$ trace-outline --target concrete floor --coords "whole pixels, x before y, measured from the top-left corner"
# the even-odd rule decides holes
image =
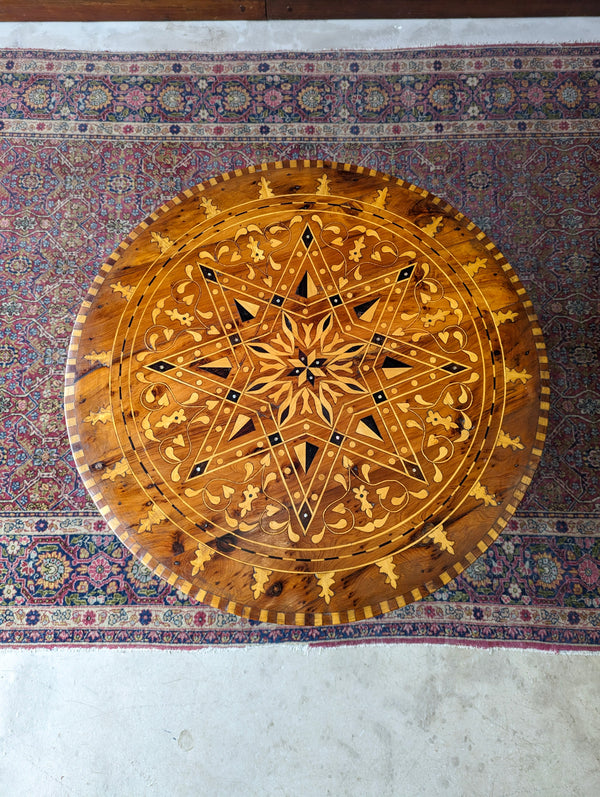
[[[185,51],[204,52],[269,50],[376,49],[468,44],[558,42],[592,42],[600,40],[600,17],[573,17],[557,19],[538,18],[527,19],[373,20],[346,21],[342,20],[250,22],[58,23],[0,23],[0,47],[9,47],[127,51]]]
[[[600,678],[598,657],[542,654],[534,651],[486,651],[452,647],[409,645],[385,646],[372,645],[340,649],[254,648],[191,652],[143,651],[5,651],[0,660],[0,793],[30,797],[80,795],[196,797],[313,797],[494,796],[594,797],[599,794]]]
[[[48,797],[103,795],[134,797],[146,795],[242,795],[400,797],[404,795],[592,797],[600,793],[600,658],[589,654],[556,655],[530,651],[413,645],[371,646],[328,649],[280,647],[196,651],[38,650],[0,650],[0,795]],[[485,20],[286,23],[200,23],[75,25],[0,24],[0,46],[103,50],[210,50],[382,48],[458,43],[600,41],[600,18],[544,20]]]

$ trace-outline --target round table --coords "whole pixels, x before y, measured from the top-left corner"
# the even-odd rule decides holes
[[[441,199],[402,180],[346,164],[300,161],[263,165],[222,175],[187,190],[162,206],[134,230],[102,266],[76,319],[68,356],[65,401],[70,440],[79,473],[106,521],[127,547],[153,571],[192,598],[254,620],[302,625],[352,622],[397,609],[446,585],[493,543],[517,507],[540,459],[547,423],[548,375],[542,334],[523,286],[502,254],[475,225]]]

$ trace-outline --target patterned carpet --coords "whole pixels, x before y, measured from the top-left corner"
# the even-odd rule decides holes
[[[600,649],[599,392],[598,388],[600,203],[600,46],[566,45],[370,52],[227,55],[104,55],[68,52],[0,51],[0,643],[7,645],[190,646],[285,642],[419,641],[571,649]],[[257,162],[312,158],[356,163],[404,178],[446,199],[488,232],[519,274],[540,319],[549,353],[552,390],[549,432],[542,462],[516,516],[495,545],[456,580],[430,598],[380,618],[352,625],[310,629],[268,626],[240,619],[199,604],[175,591],[130,556],[101,519],[77,475],[68,444],[62,412],[63,375],[71,327],[87,288],[103,261],[127,233],[166,199],[215,174]]]

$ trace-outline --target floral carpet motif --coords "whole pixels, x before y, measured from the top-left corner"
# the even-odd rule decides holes
[[[225,55],[114,55],[66,52],[0,51],[0,643],[11,645],[111,645],[193,646],[281,642],[333,643],[415,641],[600,650],[600,470],[598,360],[599,341],[600,157],[600,46],[567,45],[559,47],[504,46],[463,49]],[[406,179],[448,200],[486,231],[512,264],[533,301],[548,347],[552,390],[548,437],[540,467],[513,520],[494,546],[450,584],[431,597],[380,618],[350,625],[304,629],[253,623],[197,603],[152,574],[121,545],[98,514],[78,476],[68,444],[62,409],[63,377],[71,328],[90,281],[122,238],[166,199],[216,174],[260,162],[308,158],[352,162]]]

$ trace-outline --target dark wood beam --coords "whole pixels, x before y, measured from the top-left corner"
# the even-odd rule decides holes
[[[335,19],[474,18],[561,16],[594,16],[598,14],[598,0],[526,0],[498,0],[494,3],[484,3],[479,0],[343,0],[327,3],[322,0],[0,0],[0,21],[127,21],[256,20]]]
[[[0,0],[0,21],[127,21],[258,20],[266,19],[265,0]]]
[[[596,16],[599,12],[598,0],[515,0],[499,0],[487,4],[481,0],[410,0],[343,0],[339,2],[324,3],[323,0],[266,0],[267,19],[401,19],[462,18],[476,18],[584,16]]]

